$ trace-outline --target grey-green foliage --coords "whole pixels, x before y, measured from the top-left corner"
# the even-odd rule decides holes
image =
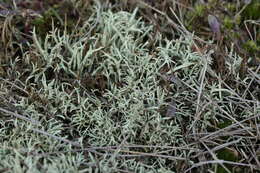
[[[37,32],[33,31],[34,44],[30,45],[38,59],[38,63],[32,62],[32,53],[28,52],[23,56],[32,67],[32,71],[25,84],[35,86],[37,95],[44,100],[47,100],[46,105],[36,102],[31,102],[24,97],[17,105],[22,108],[35,119],[41,121],[42,125],[37,127],[54,135],[65,138],[71,136],[84,143],[94,146],[119,145],[126,137],[128,143],[150,145],[172,145],[181,146],[185,144],[181,134],[179,125],[176,120],[171,120],[159,111],[161,106],[167,105],[166,100],[168,96],[167,92],[159,83],[159,73],[163,67],[167,66],[188,76],[186,80],[191,80],[191,85],[197,86],[192,81],[200,77],[201,69],[211,61],[194,53],[189,49],[193,41],[182,36],[177,41],[158,40],[162,38],[158,35],[154,38],[159,46],[154,50],[150,50],[147,38],[151,37],[152,26],[146,24],[141,18],[137,19],[136,14],[137,10],[131,14],[122,11],[117,13],[107,12],[101,12],[97,9],[97,14],[92,16],[79,31],[87,33],[91,26],[95,25],[95,33],[77,36],[53,29],[42,42],[37,36]],[[32,172],[42,171],[53,172],[75,172],[84,161],[88,162],[92,159],[84,158],[82,153],[73,154],[70,153],[45,157],[40,161],[22,153],[18,148],[29,148],[38,152],[54,152],[60,150],[69,150],[69,147],[54,139],[40,134],[35,134],[30,130],[31,126],[21,122],[16,122],[23,125],[19,126],[20,137],[14,141],[6,141],[2,152],[7,152],[9,146],[16,149],[10,149],[10,155],[2,154],[1,159],[6,161],[1,163],[3,167],[8,167],[15,172],[19,172],[21,163],[15,163],[24,160],[27,165],[32,166]],[[129,159],[122,163],[108,156],[99,162],[101,168],[111,168],[111,172],[115,172],[117,167],[124,165],[138,172],[165,170],[165,161],[158,159],[154,163],[147,160],[142,163]],[[100,75],[105,76],[107,84],[105,90],[99,91],[103,96],[96,96],[93,89],[89,89],[83,84],[78,84],[77,78],[85,79],[86,74],[91,76]],[[61,77],[74,79],[74,83],[64,82]],[[173,62],[173,56],[181,57],[178,63]],[[23,143],[16,144],[22,137]],[[51,68],[53,77],[48,72]],[[36,144],[40,145],[42,149],[37,148]],[[44,108],[44,111],[39,111],[39,108]],[[41,166],[35,167],[41,161]],[[69,124],[63,123],[67,119]],[[11,168],[14,163],[17,167]],[[186,153],[180,153],[180,157]],[[156,166],[151,166],[156,162]],[[112,162],[114,166],[110,167]],[[93,168],[89,167],[88,171]]]
[[[158,84],[158,78],[157,74],[160,68],[167,63],[166,57],[151,55],[147,47],[148,43],[144,42],[144,38],[151,32],[152,26],[146,26],[144,22],[135,17],[136,11],[132,14],[125,12],[120,12],[116,14],[109,12],[102,13],[100,19],[99,23],[96,27],[97,32],[90,36],[81,37],[76,39],[65,33],[62,34],[57,30],[52,31],[46,38],[43,44],[38,41],[36,33],[34,33],[34,39],[39,55],[45,65],[42,71],[33,72],[32,77],[41,83],[43,96],[50,101],[55,102],[57,106],[49,108],[56,116],[60,116],[71,119],[73,125],[94,145],[116,144],[121,141],[124,136],[130,135],[133,140],[139,137],[146,139],[148,144],[162,143],[164,145],[171,142],[170,137],[172,138],[179,133],[178,124],[166,123],[161,123],[164,121],[158,111],[159,107],[164,104],[166,95],[164,90]],[[75,77],[82,76],[86,73],[93,75],[97,74],[101,74],[106,77],[108,84],[107,90],[103,94],[103,102],[96,98],[92,99],[87,96],[80,96],[80,88],[75,88],[70,95],[64,91],[64,86],[69,84],[59,82],[58,80],[46,81],[45,70],[51,68],[56,72],[62,72]],[[66,117],[66,112],[75,112],[70,117]],[[88,49],[85,55],[83,53],[87,46]],[[142,130],[142,136],[138,136],[140,132]]]

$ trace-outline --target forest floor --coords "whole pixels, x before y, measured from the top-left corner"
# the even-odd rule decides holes
[[[217,0],[124,0],[120,1],[106,0],[33,0],[1,0],[0,5],[0,157],[0,172],[129,172],[184,173],[193,172],[240,173],[260,171],[260,55],[260,2],[256,0],[233,0],[229,1]]]

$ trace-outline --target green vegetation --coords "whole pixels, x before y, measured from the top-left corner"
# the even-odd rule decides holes
[[[258,33],[250,33],[253,38],[237,44],[244,35],[238,35],[245,32],[241,26],[247,19],[244,14],[250,5],[220,2],[216,0],[205,3],[188,1],[184,4],[167,1],[136,2],[130,1],[115,2],[109,1],[85,1],[65,0],[57,2],[50,0],[48,1],[24,1],[17,4],[0,3],[1,24],[0,87],[0,172],[159,172],[163,173],[194,172],[202,172],[206,170],[210,172],[255,172],[260,171],[259,163],[258,134],[260,110],[259,69],[259,45],[256,39]],[[208,15],[214,15],[220,23],[221,33],[213,33],[206,22]],[[259,23],[250,17],[250,32],[259,31]],[[227,16],[218,10],[227,6],[231,14],[238,14],[233,22],[231,15]],[[11,10],[10,5],[15,6]],[[185,14],[191,18],[185,18]]]

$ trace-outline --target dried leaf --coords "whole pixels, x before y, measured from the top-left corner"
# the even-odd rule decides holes
[[[167,110],[166,116],[171,117],[175,117],[176,113],[176,102],[175,101],[171,101],[171,103],[169,103]]]
[[[220,33],[220,23],[219,23],[217,18],[216,17],[212,15],[208,15],[208,22],[211,29],[214,33]]]
[[[251,2],[251,0],[244,0],[245,5],[246,4],[250,4]]]
[[[3,17],[7,17],[9,15],[16,14],[16,12],[12,10],[7,10],[3,9],[5,10],[0,10],[0,16]]]

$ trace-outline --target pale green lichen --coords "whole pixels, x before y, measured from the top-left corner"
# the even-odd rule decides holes
[[[31,50],[24,53],[23,57],[12,63],[11,68],[18,80],[23,75],[14,70],[19,61],[26,61],[29,73],[25,80],[25,89],[29,93],[27,97],[20,95],[14,105],[22,110],[23,114],[38,122],[34,124],[29,121],[0,119],[1,129],[0,167],[10,172],[118,172],[123,168],[136,172],[174,172],[179,160],[191,163],[197,159],[189,160],[195,149],[183,149],[187,144],[181,128],[184,125],[188,132],[198,133],[202,129],[206,132],[212,121],[218,122],[219,116],[231,119],[234,124],[238,121],[230,116],[235,109],[232,102],[227,106],[224,102],[227,97],[237,95],[235,91],[222,88],[224,83],[212,69],[212,50],[201,54],[192,50],[194,44],[193,35],[181,35],[178,40],[167,40],[158,35],[154,35],[155,49],[151,49],[147,40],[151,40],[152,26],[145,23],[142,18],[136,18],[137,9],[131,14],[123,11],[115,13],[111,11],[103,12],[97,5],[93,11],[94,13],[84,26],[70,34],[54,28],[45,38],[41,39],[34,29],[33,36],[34,43],[29,44]],[[231,51],[227,58],[228,74],[236,76],[241,59]],[[178,90],[173,89],[178,84],[173,82],[169,84],[170,90],[160,84],[161,76],[174,74],[179,79]],[[174,117],[168,117],[159,110],[163,107],[168,105],[169,100],[176,100],[176,111]],[[207,75],[216,78],[215,82],[207,81]],[[5,84],[1,83],[0,92],[7,90]],[[131,145],[143,145],[132,151]],[[162,152],[163,146],[171,148],[170,150]],[[146,156],[139,160],[132,155]],[[170,147],[182,147],[182,149],[174,149]],[[162,72],[164,68],[168,68],[167,72]],[[247,115],[253,115],[250,109]],[[112,149],[106,146],[117,146]],[[81,146],[82,148],[71,148]],[[193,147],[198,147],[196,143]]]

